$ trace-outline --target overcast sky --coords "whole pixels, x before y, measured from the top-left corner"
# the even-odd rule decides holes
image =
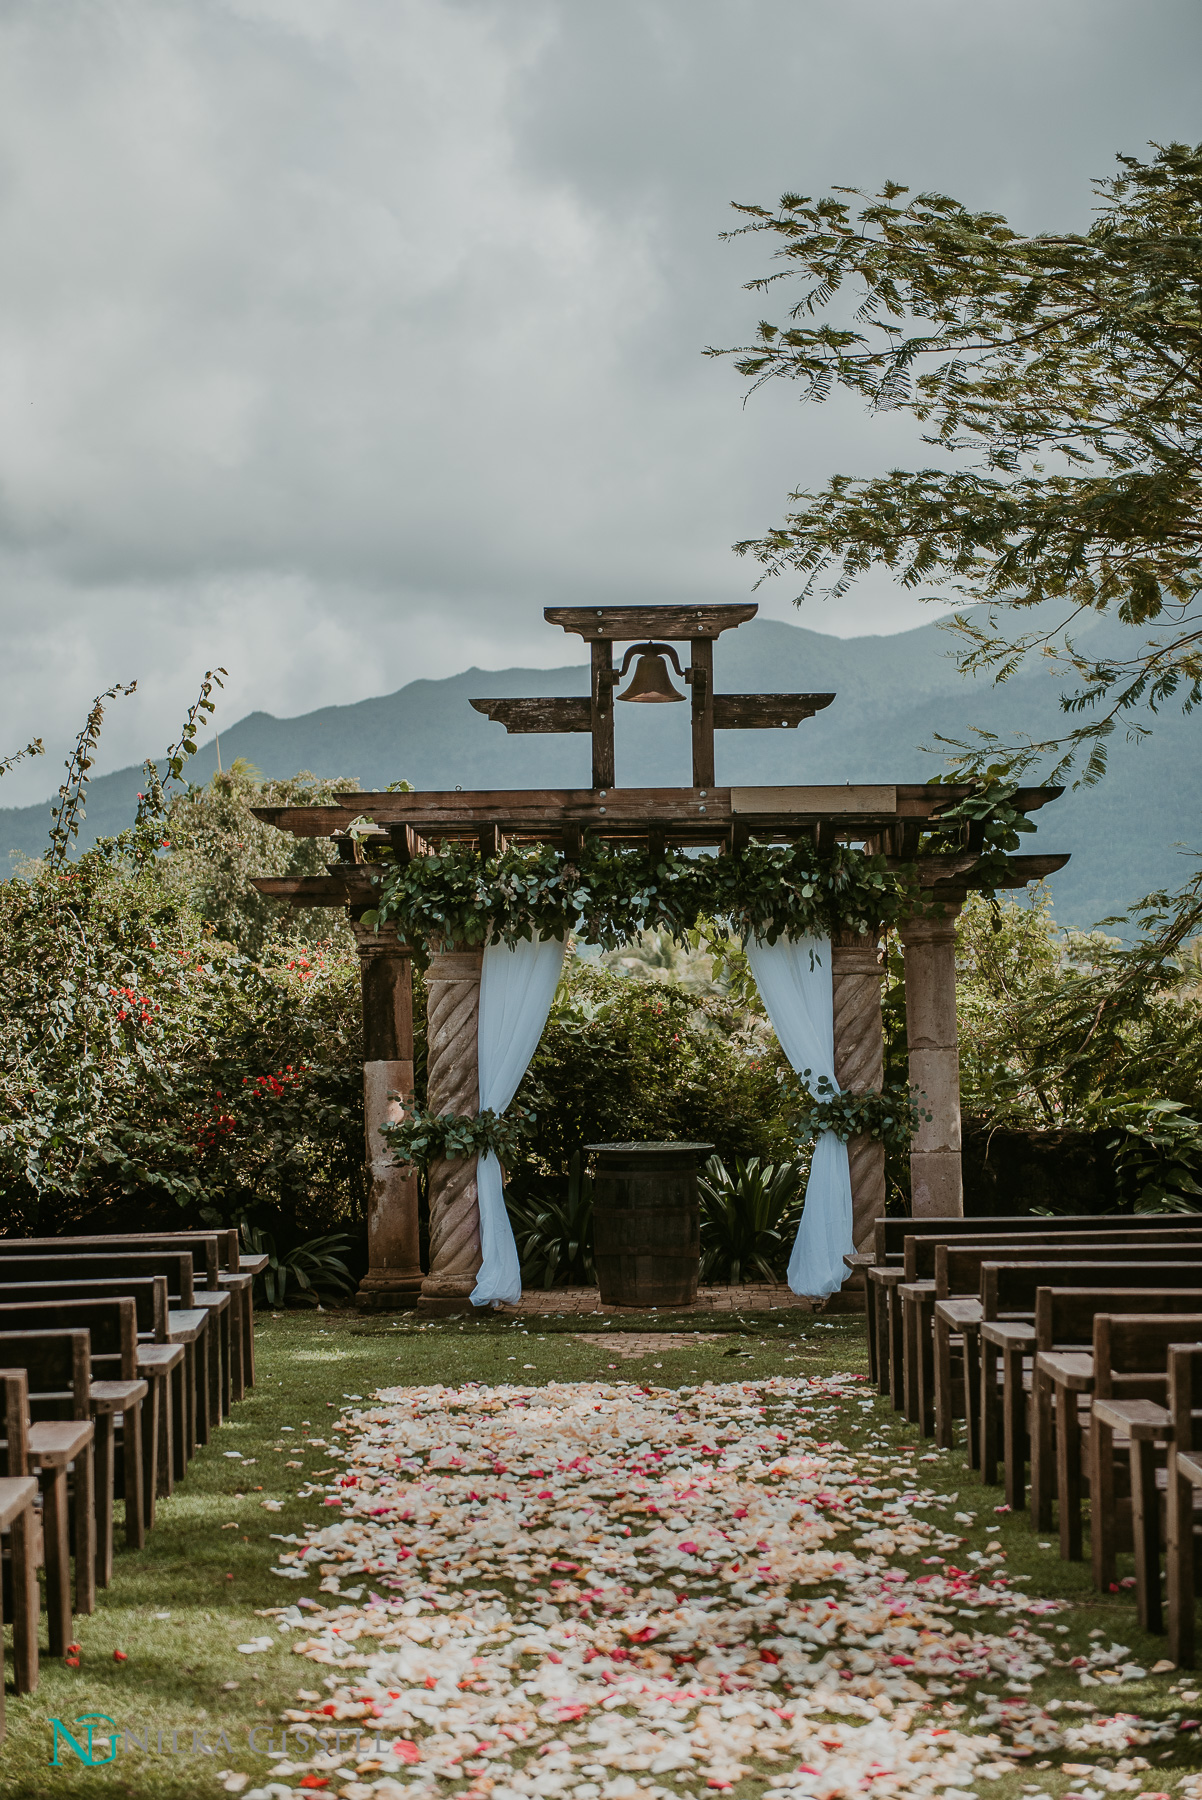
[[[1028,230],[1084,225],[1091,179],[1152,139],[1202,140],[1202,9],[1192,0],[266,0],[8,0],[0,9],[0,755],[39,733],[50,755],[0,783],[5,806],[43,798],[91,695],[114,680],[138,678],[140,693],[113,708],[99,768],[132,762],[165,743],[207,664],[230,670],[219,726],[257,707],[288,715],[468,667],[577,660],[579,649],[541,621],[544,604],[745,599],[757,572],[729,546],[779,520],[790,486],[891,466],[914,455],[904,420],[870,420],[851,403],[804,409],[780,383],[742,404],[744,382],[703,347],[745,341],[764,305],[741,284],[767,266],[762,241],[719,242],[732,202],[897,179],[1002,210]],[[833,607],[795,613],[784,581],[757,595],[765,611],[845,635],[902,629],[928,616],[882,582]]]

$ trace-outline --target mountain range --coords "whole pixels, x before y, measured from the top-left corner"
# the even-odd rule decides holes
[[[793,731],[721,732],[717,739],[717,781],[732,784],[923,781],[939,771],[947,757],[933,737],[967,739],[974,728],[1046,736],[1064,729],[1058,677],[1043,666],[1023,671],[999,688],[958,674],[948,633],[933,623],[893,636],[837,638],[781,621],[757,619],[719,639],[714,659],[717,692],[834,691],[835,703]],[[419,679],[388,695],[283,719],[255,711],[219,733],[222,762],[244,758],[269,778],[301,772],[350,778],[377,789],[403,777],[419,788],[587,787],[590,781],[588,736],[511,736],[469,706],[469,698],[586,694],[588,670],[583,661],[554,669],[470,670],[441,680]],[[1178,886],[1194,867],[1181,848],[1202,849],[1196,806],[1202,763],[1202,723],[1170,710],[1156,716],[1152,736],[1141,745],[1113,736],[1109,774],[1097,787],[1072,789],[1037,815],[1040,830],[1022,848],[1072,852],[1072,861],[1052,881],[1055,914],[1062,924],[1086,927],[1158,886]],[[688,713],[684,706],[618,706],[617,777],[620,786],[685,785],[690,781]],[[96,778],[89,789],[85,843],[130,823],[143,773],[131,767]],[[0,810],[0,852],[37,855],[45,848],[50,803]],[[1077,640],[1090,654],[1103,654],[1121,628],[1102,619]],[[217,769],[218,745],[210,739],[188,766],[191,780],[206,781]]]

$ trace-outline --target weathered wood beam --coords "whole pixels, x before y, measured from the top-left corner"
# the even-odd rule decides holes
[[[713,721],[715,729],[770,729],[791,728],[830,705],[835,698],[835,694],[718,694],[713,697]]]
[[[352,823],[349,808],[343,806],[341,796],[337,806],[274,806],[251,808],[253,816],[265,824],[288,831],[294,836],[321,838],[347,831]]]
[[[615,776],[614,692],[616,681],[613,666],[612,644],[606,640],[593,640],[590,645],[591,667],[590,727],[592,735],[591,777],[594,790],[608,790],[614,786]]]
[[[700,638],[710,639],[755,617],[759,605],[748,604],[682,606],[622,606],[599,608],[577,607],[552,607],[543,609],[547,621],[587,640],[633,641],[644,637],[679,641]]]
[[[297,907],[317,907],[350,905],[365,906],[371,904],[376,889],[368,866],[347,864],[327,874],[303,877],[260,877],[251,879],[251,885],[267,897],[284,900]]]
[[[690,644],[690,665],[684,676],[691,689],[691,726],[692,784],[695,789],[710,789],[714,785],[715,771],[714,736],[713,639],[694,637]]]
[[[469,704],[492,721],[501,723],[509,734],[589,733],[592,726],[592,704],[589,697],[571,697],[472,699]]]

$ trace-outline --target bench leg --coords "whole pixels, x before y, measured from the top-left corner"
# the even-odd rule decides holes
[[[1047,1376],[1036,1371],[1032,1377],[1031,1404],[1030,1495],[1029,1509],[1033,1528],[1038,1531],[1050,1531],[1053,1523],[1053,1497],[1055,1474],[1055,1460],[1052,1385]]]
[[[245,1381],[243,1369],[244,1353],[244,1338],[243,1317],[247,1295],[244,1288],[231,1289],[230,1366],[230,1404],[242,1401],[245,1394]],[[873,1346],[870,1317],[870,1333],[869,1344],[871,1352]]]
[[[1024,1360],[1021,1350],[1008,1347],[1003,1351],[1004,1373],[1004,1388],[1002,1398],[1003,1424],[1003,1452],[1005,1467],[1005,1497],[1013,1512],[1021,1509],[1024,1503],[1027,1458],[1026,1395],[1023,1378]],[[1032,1451],[1032,1483],[1035,1479],[1035,1459]]]
[[[140,1401],[123,1413],[123,1459],[126,1544],[132,1549],[145,1548],[146,1526],[143,1499],[143,1490],[145,1478],[142,1432],[142,1404]]]
[[[175,1419],[175,1428],[173,1438],[173,1460],[175,1481],[182,1481],[186,1473],[187,1464],[195,1450],[194,1425],[194,1363],[191,1345],[186,1345],[183,1359],[173,1372]]]
[[[1166,1558],[1168,1629],[1167,1656],[1180,1668],[1192,1668],[1194,1664],[1195,1644],[1194,1544],[1193,1539],[1193,1493],[1191,1484],[1177,1474],[1170,1449],[1167,1497]]]
[[[254,1325],[253,1300],[252,1288],[248,1286],[244,1291],[243,1320],[244,1337],[243,1344],[243,1378],[245,1389],[253,1388],[255,1381]]]
[[[114,1442],[115,1420],[110,1412],[97,1417],[95,1421],[95,1559],[96,1582],[99,1587],[106,1588],[111,1584],[113,1572],[113,1530],[115,1467]]]
[[[1154,1634],[1163,1631],[1163,1614],[1160,1587],[1159,1505],[1156,1483],[1156,1447],[1147,1440],[1133,1440],[1130,1448],[1134,1548],[1139,1622],[1142,1628]],[[1096,1436],[1099,1428],[1095,1419],[1093,1428]]]
[[[42,1471],[40,1478],[43,1501],[43,1533],[45,1549],[46,1593],[49,1654],[54,1657],[62,1657],[72,1637],[72,1620],[67,1485],[66,1468],[52,1468]]]
[[[1056,1461],[1060,1556],[1066,1560],[1081,1561],[1082,1555],[1081,1431],[1077,1393],[1056,1383],[1055,1399]]]
[[[1114,1527],[1115,1495],[1115,1450],[1113,1429],[1094,1418],[1091,1422],[1090,1471],[1091,1496],[1090,1505],[1091,1549],[1091,1570],[1094,1584],[1101,1592],[1108,1592],[1116,1577],[1116,1556]]]
[[[18,1694],[32,1694],[38,1686],[38,1641],[40,1610],[40,1595],[36,1572],[35,1545],[37,1522],[34,1510],[31,1506],[13,1520],[11,1531],[12,1611],[15,1689]]]
[[[173,1492],[176,1472],[177,1440],[182,1443],[182,1418],[177,1407],[177,1393],[180,1387],[178,1369],[167,1371],[160,1385],[160,1403],[162,1408],[159,1423],[158,1495],[169,1496]]]
[[[951,1329],[947,1322],[936,1315],[934,1321],[934,1427],[936,1448],[952,1449],[954,1440],[952,1385]]]
[[[210,1338],[209,1321],[206,1321],[195,1342],[194,1377],[195,1440],[198,1446],[205,1446],[210,1442],[211,1426],[209,1404],[209,1364]]]
[[[917,1425],[919,1421],[920,1398],[919,1394],[918,1347],[918,1338],[916,1308],[909,1300],[901,1299],[900,1303],[902,1314],[904,1410],[908,1422]]]
[[[933,1437],[935,1429],[935,1379],[933,1323],[934,1319],[933,1300],[920,1299],[915,1308],[915,1325],[918,1353],[918,1423],[922,1436]]]
[[[998,1480],[998,1415],[1000,1403],[998,1376],[999,1353],[997,1347],[982,1336],[980,1340],[980,1395],[978,1440],[981,1477],[985,1485],[996,1485]]]
[[[218,1319],[210,1321],[211,1341],[208,1398],[211,1429],[216,1429],[229,1414],[228,1391],[230,1309],[228,1305]]]
[[[979,1468],[981,1463],[979,1418],[977,1407],[980,1391],[980,1351],[981,1341],[979,1329],[971,1325],[966,1325],[963,1336],[964,1380],[966,1440],[966,1452],[970,1468]]]
[[[145,1527],[148,1532],[154,1527],[156,1518],[156,1496],[159,1465],[159,1428],[161,1405],[159,1391],[162,1381],[153,1377],[148,1384],[148,1392],[142,1404],[142,1505]]]

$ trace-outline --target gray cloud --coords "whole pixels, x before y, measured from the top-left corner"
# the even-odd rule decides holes
[[[0,753],[37,732],[58,752],[95,689],[136,673],[141,693],[114,713],[101,766],[125,763],[166,739],[203,666],[223,661],[232,673],[223,717],[259,707],[288,714],[476,664],[563,661],[538,611],[550,601],[743,597],[755,574],[729,547],[779,517],[789,486],[914,455],[904,421],[869,421],[851,404],[801,412],[787,390],[764,391],[744,409],[738,376],[699,352],[746,337],[762,304],[740,284],[766,265],[758,240],[719,243],[730,201],[895,177],[1003,208],[1032,228],[1085,221],[1090,179],[1151,138],[1196,137],[1202,20],[1189,0],[1144,7],[1094,0],[968,6],[948,0],[610,0],[602,7],[538,0],[83,0],[50,8],[15,0],[0,14],[0,218],[6,274],[0,293]],[[881,582],[805,622],[844,634],[912,625],[918,608]],[[5,779],[4,805],[41,798],[54,771],[45,764]],[[766,612],[793,617],[781,584],[759,596]]]

